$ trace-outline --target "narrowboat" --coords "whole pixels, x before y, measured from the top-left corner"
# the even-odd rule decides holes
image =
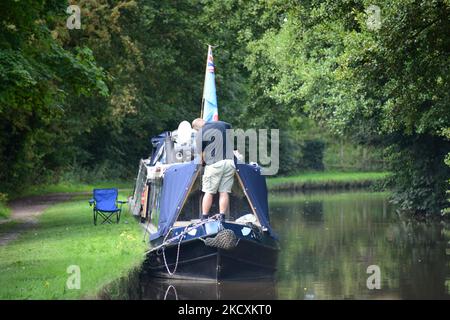
[[[158,277],[167,277],[175,279],[234,280],[272,277],[276,269],[279,248],[277,238],[270,224],[269,217],[268,195],[265,177],[257,163],[244,163],[237,149],[234,163],[236,170],[228,211],[225,215],[213,214],[219,212],[218,197],[214,199],[209,219],[201,220],[201,206],[203,194],[201,188],[204,168],[196,155],[196,132],[188,121],[182,121],[176,130],[165,132],[151,139],[152,147],[151,157],[140,161],[139,168],[133,195],[129,200],[130,208],[134,215],[140,218],[150,245],[144,265],[146,271]],[[212,50],[209,46],[208,51],[202,107],[202,118],[207,121],[218,121]]]

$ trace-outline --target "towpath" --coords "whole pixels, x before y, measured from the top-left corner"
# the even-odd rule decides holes
[[[0,220],[0,246],[6,245],[17,238],[20,234],[26,230],[34,227],[38,222],[38,216],[44,212],[49,206],[72,199],[75,195],[86,194],[82,192],[80,193],[58,193],[36,196],[32,196],[14,200],[9,203],[11,210],[11,214],[9,218],[4,220]],[[2,225],[7,223],[11,223],[12,227],[6,227],[2,228]]]

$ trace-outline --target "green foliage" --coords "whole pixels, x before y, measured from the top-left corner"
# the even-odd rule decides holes
[[[65,4],[60,1],[30,1],[3,1],[0,7],[0,132],[0,191],[11,191],[25,183],[34,183],[48,169],[55,169],[61,162],[58,146],[64,146],[66,134],[63,121],[66,116],[68,96],[107,95],[107,89],[103,80],[103,70],[97,66],[90,50],[84,47],[79,47],[66,51],[52,36],[49,27],[53,20],[59,18],[64,19]]]
[[[278,173],[280,175],[287,175],[299,172],[299,171],[324,170],[324,161],[323,163],[325,143],[321,140],[299,140],[294,137],[297,136],[290,131],[281,131],[280,142],[280,148],[279,152],[280,156],[280,167]]]
[[[324,165],[323,160],[325,144],[323,141],[317,140],[306,140],[304,145],[302,148],[303,154],[302,163],[305,168],[315,170],[324,170]]]
[[[10,209],[7,206],[7,202],[8,198],[7,194],[1,193],[0,194],[0,219],[8,218],[10,213]]]
[[[447,203],[448,207],[446,207],[442,210],[442,214],[448,216],[450,213],[450,179],[447,180],[448,184],[446,192],[447,196]],[[445,128],[444,130],[443,128],[442,134],[444,137],[450,140],[450,128]],[[447,166],[450,167],[450,152],[448,152],[446,156],[444,161]]]
[[[218,99],[221,118],[241,128],[279,128],[281,132],[280,173],[287,174],[304,170],[326,168],[352,170],[392,169],[396,175],[392,178],[397,200],[407,209],[437,213],[443,208],[446,188],[444,183],[450,176],[443,159],[450,148],[449,137],[442,132],[450,126],[449,91],[449,2],[440,0],[424,1],[381,0],[376,3],[381,9],[381,26],[378,31],[368,28],[366,8],[374,3],[368,0],[344,1],[290,1],[192,0],[173,2],[153,0],[126,0],[118,2],[103,0],[80,0],[75,3],[81,7],[81,30],[68,30],[66,26],[65,1],[6,0],[0,4],[0,178],[0,192],[12,193],[25,184],[55,183],[70,179],[81,182],[98,179],[114,180],[134,175],[139,158],[148,156],[150,151],[149,138],[162,131],[175,128],[179,122],[199,116],[207,44],[215,45]],[[422,146],[433,145],[424,152],[417,149],[416,140]],[[380,161],[386,155],[390,161]]]
[[[389,179],[389,174],[385,172],[309,172],[285,177],[268,178],[267,183],[269,190],[278,191],[307,190],[318,189],[316,190],[335,189],[356,188],[373,186],[382,183],[388,179]]]
[[[346,141],[343,137],[327,136],[326,143],[326,148],[324,154],[324,162],[325,170],[338,171],[387,171],[387,162],[384,156],[383,150],[377,146],[359,145]]]
[[[171,3],[156,1],[123,1],[115,4],[102,0],[76,2],[82,9],[82,30],[67,30],[66,25],[66,2],[55,1],[7,1],[1,3],[0,24],[0,131],[0,191],[13,193],[26,184],[57,183],[71,177],[77,182],[118,179],[134,175],[139,158],[148,156],[150,149],[149,138],[153,135],[175,127],[182,120],[195,118],[200,113],[201,89],[206,48],[197,27],[197,22],[190,17],[201,9],[198,1]]]
[[[420,135],[417,137],[405,138],[398,144],[392,145],[389,153],[391,154],[390,162],[392,166],[394,174],[392,177],[393,181],[394,201],[398,203],[401,208],[423,214],[432,213],[439,213],[441,209],[445,207],[446,203],[446,192],[448,184],[447,179],[450,173],[450,168],[442,165],[443,159],[449,149],[447,145],[443,144],[439,138]]]
[[[333,1],[310,1],[296,6],[292,6],[279,30],[269,30],[259,39],[249,44],[250,54],[245,63],[251,72],[250,78],[262,86],[265,99],[273,101],[279,108],[295,114],[307,113],[321,125],[327,127],[336,135],[344,135],[361,144],[388,147],[387,151],[390,155],[396,199],[406,208],[415,211],[437,213],[442,209],[445,194],[444,183],[450,174],[443,161],[446,150],[450,150],[450,145],[441,135],[441,130],[450,124],[449,100],[450,46],[448,34],[450,5],[444,1],[382,1],[377,3],[381,10],[381,27],[378,31],[369,29],[366,24],[367,16],[365,9],[372,3],[368,1],[337,2]],[[286,111],[273,112],[283,118]]]
[[[297,172],[302,169],[301,159],[302,155],[301,147],[289,131],[281,130],[280,132],[279,165],[279,169],[278,174],[283,175],[289,174],[293,172]]]
[[[300,171],[321,170],[338,171],[385,171],[386,167],[384,166],[383,155],[379,148],[365,145],[359,146],[341,136],[331,133],[323,127],[318,125],[315,121],[303,115],[293,115],[286,122],[286,127],[282,127],[281,131],[280,152],[282,156],[280,160],[281,163],[280,174],[294,174]]]

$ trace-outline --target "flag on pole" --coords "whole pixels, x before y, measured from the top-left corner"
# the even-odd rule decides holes
[[[211,46],[208,46],[208,53],[206,67],[204,86],[203,95],[203,119],[206,121],[218,121],[218,110],[216,93],[214,64],[212,50]]]

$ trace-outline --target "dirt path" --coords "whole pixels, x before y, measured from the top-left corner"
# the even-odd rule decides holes
[[[11,209],[11,214],[8,219],[0,221],[0,224],[11,222],[15,224],[10,228],[0,228],[0,246],[5,245],[14,240],[24,231],[31,228],[37,224],[37,217],[47,208],[52,205],[72,199],[76,195],[83,194],[85,193],[55,193],[57,194],[52,194],[37,196],[33,196],[11,201],[9,205]]]

